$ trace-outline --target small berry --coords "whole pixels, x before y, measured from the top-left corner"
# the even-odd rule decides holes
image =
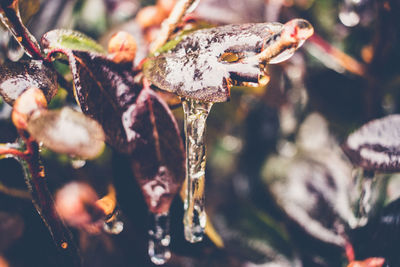
[[[12,120],[17,129],[23,130],[27,129],[27,124],[30,117],[34,112],[43,109],[47,109],[47,102],[46,98],[41,90],[33,87],[28,89],[18,97],[14,104],[13,109],[12,116]]]
[[[133,36],[128,33],[123,31],[119,31],[112,36],[108,44],[108,51],[113,61],[117,63],[123,63],[132,62],[136,56],[137,46],[136,42]]]

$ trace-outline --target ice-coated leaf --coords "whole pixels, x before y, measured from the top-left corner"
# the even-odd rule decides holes
[[[130,153],[134,150],[137,139],[140,138],[136,131],[129,128],[132,122],[130,115],[135,108],[135,102],[142,88],[142,86],[134,81],[134,75],[131,70],[131,65],[116,64],[104,56],[83,51],[66,51],[72,72],[75,87],[77,100],[80,105],[83,112],[98,121],[102,126],[106,135],[106,141],[117,150],[124,153]]]
[[[105,54],[104,48],[94,40],[80,32],[67,29],[57,29],[46,33],[41,40],[41,44],[46,47],[45,52],[49,52],[54,49],[67,49],[77,51],[86,51],[100,53]]]
[[[141,188],[150,211],[154,213],[162,213],[167,212],[174,197],[177,194],[185,176],[184,169],[184,156],[183,143],[175,120],[167,106],[157,94],[150,89],[145,87],[141,92],[132,108],[129,116],[131,121],[130,128],[135,130],[136,134],[140,137],[137,141],[136,147],[132,154],[131,166],[135,177]]]
[[[41,89],[46,97],[47,101],[50,101],[57,91],[57,77],[55,71],[49,66],[41,60],[30,60],[32,61],[8,62],[0,65],[0,94],[8,104],[13,105],[14,101],[27,89],[31,87],[35,87]]]
[[[278,204],[290,218],[303,228],[308,234],[321,241],[339,246],[345,245],[345,239],[341,234],[341,228],[354,218],[351,208],[351,204],[348,195],[350,188],[351,167],[343,161],[340,157],[334,153],[330,155],[314,153],[316,155],[310,156],[301,155],[293,158],[279,157],[271,157],[264,167],[263,174],[264,180]]]
[[[160,97],[152,90],[135,81],[135,74],[131,70],[131,65],[117,64],[101,55],[82,51],[65,51],[68,57],[73,75],[77,98],[83,112],[97,120],[102,126],[105,132],[107,142],[120,152],[130,155],[131,165],[134,176],[141,188],[151,213],[162,213],[168,211],[171,201],[179,189],[184,179],[184,156],[183,143],[175,120],[168,107]]]
[[[24,25],[21,18],[19,8],[19,0],[2,0],[0,3],[0,19],[5,26],[9,29],[15,38],[25,50],[26,53],[31,57],[35,59],[42,59],[41,50],[39,45],[36,40],[33,36],[27,29]],[[32,3],[23,3],[21,8],[27,9],[36,7],[34,1],[29,1]]]
[[[344,151],[355,165],[360,166],[364,169],[372,171],[393,172],[400,171],[400,115],[390,115],[383,118],[374,120],[369,122],[348,136],[347,140],[343,146]]]
[[[241,81],[258,82],[259,77],[264,74],[259,65],[259,61],[243,62],[240,59],[256,55],[262,51],[265,40],[281,30],[284,25],[277,23],[261,23],[259,24],[229,25],[208,29],[199,30],[187,35],[183,36],[182,40],[172,49],[159,55],[149,58],[144,65],[144,72],[147,78],[155,85],[160,88],[174,93],[182,97],[192,98],[204,101],[213,102],[223,102],[229,100],[232,79]],[[226,53],[238,54],[237,60],[233,62],[227,62],[223,58]]]
[[[334,141],[328,130],[328,123],[322,116],[316,113],[311,113],[300,126],[296,144],[299,153],[285,156],[271,156],[264,166],[262,173],[264,180],[277,203],[289,217],[301,227],[304,231],[320,241],[338,246],[343,246],[347,239],[343,235],[342,228],[355,222],[350,196],[353,188],[351,180],[352,167],[350,163],[345,160],[339,146]]]
[[[33,115],[28,122],[28,131],[38,142],[42,142],[43,145],[58,153],[63,153],[86,159],[96,157],[103,151],[104,145],[104,134],[100,125],[94,120],[87,117],[83,114],[65,106],[62,110],[50,110],[42,111],[37,115]]]

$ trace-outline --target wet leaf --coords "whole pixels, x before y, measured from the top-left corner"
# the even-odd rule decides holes
[[[47,53],[55,49],[67,49],[77,51],[84,51],[100,53],[104,54],[106,53],[103,47],[94,40],[80,32],[67,29],[57,29],[46,33],[41,40],[41,44],[46,47],[45,52]]]
[[[184,158],[183,145],[176,122],[173,116],[170,112],[167,106],[155,92],[148,88],[144,88],[138,97],[134,109],[130,115],[132,123],[130,128],[135,130],[140,137],[137,141],[136,147],[132,154],[132,166],[133,173],[142,190],[147,204],[151,212],[156,213],[162,213],[167,212],[174,197],[178,192],[185,176],[184,169]]]
[[[400,115],[391,115],[383,118],[371,121],[349,135],[346,142],[343,146],[344,151],[355,165],[360,166],[364,169],[372,171],[393,172],[400,171]]]
[[[259,264],[267,262],[274,266],[273,263],[277,266],[287,267],[290,266],[299,266],[299,260],[295,254],[289,239],[288,234],[283,226],[271,217],[262,211],[247,203],[242,203],[238,201],[228,205],[234,204],[235,209],[230,208],[223,206],[221,212],[225,216],[216,216],[213,221],[220,234],[224,241],[225,248],[228,252],[234,254],[244,260]]]
[[[81,113],[73,110],[70,108],[66,107],[60,110],[49,110],[41,111],[38,115],[34,114],[28,122],[28,131],[37,141],[43,143],[43,145],[58,153],[63,153],[86,159],[96,157],[103,151],[104,145],[104,134],[100,125],[95,121],[87,117]]]
[[[33,36],[24,25],[21,18],[19,8],[18,0],[5,0],[0,2],[0,19],[3,23],[11,32],[15,38],[25,50],[28,55],[35,59],[42,59],[41,50],[39,45],[36,40]],[[33,2],[29,4],[23,3],[22,8],[29,9],[29,5],[36,6]]]
[[[32,61],[8,62],[0,65],[0,94],[8,104],[13,105],[15,100],[27,89],[31,87],[35,87],[41,89],[46,97],[48,103],[57,92],[57,77],[55,71],[49,66],[41,60],[30,60]]]
[[[177,94],[182,97],[192,98],[204,101],[213,102],[223,102],[229,100],[232,79],[245,81],[256,82],[263,73],[259,66],[259,62],[244,63],[239,60],[234,62],[226,62],[220,59],[226,53],[233,53],[238,54],[240,59],[247,57],[253,56],[261,52],[265,40],[282,29],[282,24],[276,23],[262,23],[258,24],[229,25],[208,29],[199,30],[184,36],[180,42],[169,51],[149,59],[144,65],[144,72],[147,78],[155,85],[160,88]]]
[[[27,23],[33,15],[34,15],[39,11],[40,5],[40,0],[19,0],[19,8],[21,15],[22,21],[25,23]]]
[[[343,157],[339,147],[329,134],[327,122],[319,115],[314,113],[307,117],[301,126],[297,139],[297,148],[301,152],[285,156],[271,156],[263,167],[262,175],[264,180],[277,203],[291,219],[299,225],[306,232],[318,240],[341,247],[345,244],[346,238],[343,234],[342,228],[355,221],[349,196],[352,189],[351,176],[352,167]]]
[[[106,142],[122,153],[130,153],[134,150],[137,140],[140,136],[136,132],[130,128],[132,122],[130,115],[135,108],[135,102],[142,88],[143,87],[134,81],[134,75],[131,70],[131,65],[117,64],[98,54],[94,54],[84,51],[73,51],[65,50],[69,61],[73,76],[77,101],[80,105],[83,112],[98,121],[102,126],[106,135]]]
[[[106,141],[120,152],[130,155],[132,171],[141,188],[151,212],[160,213],[168,211],[171,201],[179,189],[184,179],[184,156],[183,145],[176,122],[168,107],[160,97],[153,91],[135,81],[135,74],[131,70],[131,65],[117,64],[100,55],[82,51],[65,51],[68,57],[73,75],[77,98],[84,113],[94,118],[102,125],[106,135]]]

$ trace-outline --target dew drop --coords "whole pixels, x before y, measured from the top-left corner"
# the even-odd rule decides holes
[[[110,234],[118,235],[119,234],[123,231],[124,225],[124,223],[120,220],[119,216],[120,217],[119,211],[115,211],[114,215],[108,220],[105,222],[104,223],[103,227],[104,231]]]
[[[348,27],[353,27],[359,24],[360,20],[360,18],[359,16],[351,5],[345,4],[340,8],[339,17],[339,18],[343,25],[347,26]]]

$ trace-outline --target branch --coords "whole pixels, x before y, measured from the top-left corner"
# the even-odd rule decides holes
[[[309,40],[309,44],[306,46],[308,51],[313,55],[313,50],[311,46],[312,45],[324,53],[319,53],[316,57],[320,60],[325,64],[326,63],[332,64],[332,62],[337,64],[342,68],[354,74],[361,76],[365,75],[365,66],[361,63],[352,57],[340,50],[334,47],[323,39],[323,38],[316,34],[314,34]],[[321,58],[324,56],[330,57],[328,59]]]
[[[164,45],[168,40],[171,35],[177,27],[177,26],[184,16],[188,11],[192,11],[197,5],[201,0],[179,0],[174,7],[168,18],[163,22],[159,33],[157,38],[151,43],[150,48],[150,52],[153,53],[158,49]]]

